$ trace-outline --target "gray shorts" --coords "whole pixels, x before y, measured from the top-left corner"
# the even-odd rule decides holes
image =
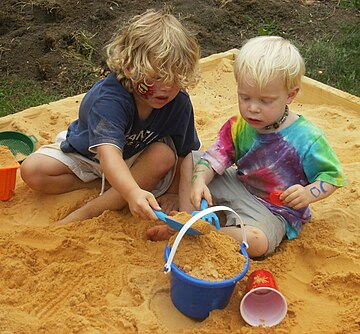
[[[268,239],[269,247],[266,255],[273,253],[276,247],[280,244],[286,234],[285,221],[283,217],[275,215],[254,196],[249,192],[238,178],[234,167],[229,167],[223,175],[216,175],[208,186],[211,193],[214,205],[223,205],[231,208],[244,220],[244,225],[251,226],[258,228],[265,233]],[[227,220],[226,226],[232,226],[240,224],[233,213],[229,212],[225,212]],[[192,152],[194,164],[200,160],[202,152],[196,151]]]
[[[94,180],[98,178],[102,178],[103,174],[99,163],[83,156],[77,153],[65,153],[60,150],[60,142],[55,142],[57,143],[42,146],[33,154],[43,154],[54,158],[66,165],[79,179],[86,183]],[[172,170],[170,170],[167,174],[158,184],[152,192],[156,198],[164,194],[168,189],[173,181],[176,170],[176,166],[178,158],[174,144],[170,137],[166,137],[161,141],[168,145],[175,153],[176,162]],[[140,152],[125,161],[128,167],[131,167],[142,152]]]

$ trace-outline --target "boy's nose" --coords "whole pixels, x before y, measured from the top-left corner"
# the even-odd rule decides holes
[[[248,110],[252,113],[258,113],[260,112],[260,108],[259,108],[258,104],[253,102],[252,104],[251,102],[248,108]]]

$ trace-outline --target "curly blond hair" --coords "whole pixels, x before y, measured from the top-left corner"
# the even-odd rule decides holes
[[[157,11],[150,9],[144,13],[136,16],[131,19],[124,28],[117,33],[106,47],[107,61],[110,70],[116,74],[117,78],[128,91],[132,91],[131,78],[141,75],[149,78],[162,80],[166,83],[175,83],[184,88],[192,87],[199,81],[199,68],[200,50],[196,38],[172,15],[165,10]]]

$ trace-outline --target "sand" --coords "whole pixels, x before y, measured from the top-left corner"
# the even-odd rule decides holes
[[[195,321],[181,314],[173,305],[170,298],[170,275],[163,272],[165,242],[146,241],[145,232],[154,222],[135,220],[126,209],[119,212],[107,211],[97,218],[64,226],[56,226],[51,223],[98,194],[99,190],[82,190],[63,195],[44,195],[31,190],[24,184],[18,174],[15,193],[11,200],[0,202],[0,333],[7,333],[201,333],[289,333],[293,334],[322,333],[360,333],[359,295],[360,287],[359,214],[360,150],[359,121],[360,99],[314,81],[304,78],[303,93],[290,108],[304,115],[324,130],[343,164],[350,185],[337,191],[326,200],[313,204],[313,219],[304,228],[299,238],[284,242],[274,255],[262,261],[251,261],[249,273],[237,284],[229,304],[224,310],[215,310],[202,322]],[[213,141],[220,126],[231,115],[237,113],[236,89],[232,73],[233,50],[223,54],[210,56],[202,61],[202,81],[191,93],[196,115],[196,123],[204,148]],[[265,329],[253,328],[245,323],[239,314],[239,303],[245,291],[247,276],[255,269],[266,269],[272,272],[281,291],[288,301],[288,315],[278,326]],[[82,95],[26,110],[17,114],[0,118],[0,131],[17,130],[36,137],[39,141],[37,145],[53,142],[57,134],[76,118]]]
[[[0,144],[0,168],[3,168],[13,166],[17,164],[17,161],[12,153],[7,146],[1,146]]]
[[[219,282],[233,278],[244,271],[246,258],[240,251],[239,243],[229,236],[219,231],[212,231],[207,234],[199,235],[190,235],[186,234],[182,237],[180,242],[177,247],[173,262],[179,269],[193,277],[203,280],[214,282]],[[178,234],[176,234],[169,239],[169,247],[174,248],[174,243]]]

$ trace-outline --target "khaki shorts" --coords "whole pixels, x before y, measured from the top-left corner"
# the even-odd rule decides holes
[[[273,214],[264,204],[257,199],[257,197],[251,194],[237,177],[236,168],[230,166],[223,175],[216,175],[208,186],[212,196],[214,205],[223,205],[231,208],[244,220],[244,225],[251,226],[258,228],[265,233],[269,242],[269,247],[265,255],[269,255],[273,253],[275,249],[281,242],[285,236],[286,230],[284,218]],[[240,226],[238,219],[232,212],[225,212],[227,220],[226,226]],[[194,166],[200,159],[202,152],[192,151]]]
[[[42,146],[35,152],[32,154],[43,154],[54,158],[66,165],[76,176],[84,182],[90,182],[98,178],[102,178],[103,174],[99,163],[89,159],[77,153],[65,153],[60,150],[60,142]],[[171,138],[167,137],[160,141],[167,144],[174,152],[176,158],[176,162],[174,166],[160,182],[152,192],[156,198],[164,194],[170,186],[173,180],[175,175],[178,158],[175,147]],[[128,167],[131,167],[142,152],[140,152],[125,161]]]

